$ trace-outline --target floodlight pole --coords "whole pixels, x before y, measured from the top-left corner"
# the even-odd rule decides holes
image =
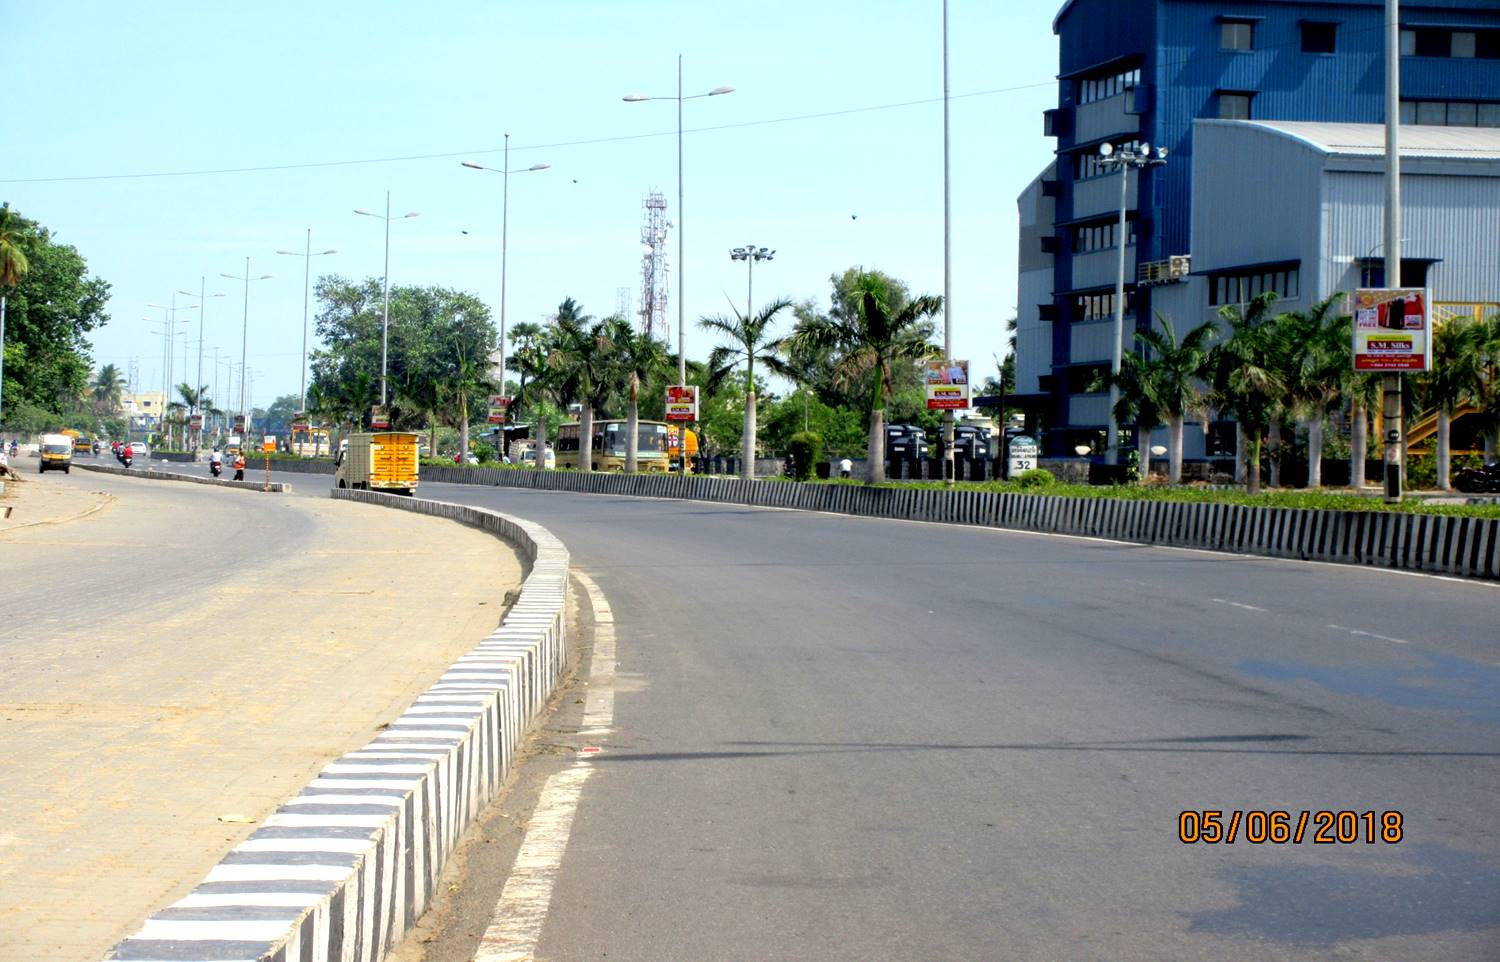
[[[1400,45],[1399,0],[1385,0],[1385,69],[1386,155],[1384,228],[1385,236],[1384,287],[1389,288],[1401,287],[1401,208],[1399,138],[1400,77]],[[1387,372],[1383,379],[1384,466],[1385,470],[1384,500],[1387,504],[1402,501],[1403,448],[1402,439],[1402,378],[1400,372]]]

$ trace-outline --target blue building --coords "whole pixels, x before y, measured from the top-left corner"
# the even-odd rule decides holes
[[[1020,271],[1017,337],[1017,390],[1034,426],[1043,429],[1047,455],[1068,457],[1079,442],[1098,446],[1108,420],[1107,397],[1094,389],[1110,362],[1119,243],[1126,243],[1126,350],[1131,349],[1135,324],[1147,325],[1165,286],[1185,284],[1192,269],[1195,121],[1236,120],[1377,124],[1384,123],[1384,5],[1382,0],[1222,2],[1210,0],[1067,0],[1053,22],[1060,46],[1059,105],[1045,114],[1045,133],[1056,139],[1056,160],[1021,194]],[[1495,0],[1429,0],[1401,5],[1402,124],[1500,128],[1500,3]],[[1100,167],[1099,148],[1103,144],[1164,146],[1170,150],[1167,164],[1127,174],[1127,236],[1117,238],[1121,176]],[[1264,290],[1296,283],[1286,271],[1254,274],[1253,265],[1237,265]]]

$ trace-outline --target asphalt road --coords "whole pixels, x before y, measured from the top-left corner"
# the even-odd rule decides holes
[[[427,484],[420,495],[489,506],[547,524],[608,596],[616,622],[620,678],[614,726],[582,798],[537,956],[545,959],[1500,959],[1500,634],[1497,586],[1376,571],[996,531],[707,504]],[[1314,844],[1316,816],[1299,844],[1182,844],[1177,835],[1183,810],[1260,811],[1345,811],[1401,812],[1400,843]],[[305,493],[318,493],[321,479],[287,475]]]

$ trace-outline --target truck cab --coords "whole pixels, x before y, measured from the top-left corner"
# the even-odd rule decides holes
[[[335,460],[335,486],[339,488],[383,491],[395,494],[411,495],[418,485],[418,435],[407,432],[352,433],[344,442]]]

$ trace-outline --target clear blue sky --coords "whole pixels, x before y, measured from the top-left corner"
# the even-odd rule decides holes
[[[756,4],[590,0],[405,3],[27,2],[0,0],[11,84],[0,163],[0,198],[80,249],[94,273],[113,284],[109,324],[94,335],[95,363],[137,364],[142,390],[161,385],[161,311],[146,308],[210,278],[204,342],[239,361],[244,288],[220,273],[274,274],[250,290],[248,351],[256,406],[299,389],[304,262],[273,252],[301,249],[309,226],[314,248],[340,251],[313,261],[314,271],[378,277],[382,269],[382,224],[352,209],[381,209],[389,188],[394,213],[421,212],[391,227],[391,283],[443,285],[478,293],[498,315],[501,177],[460,167],[463,158],[499,167],[503,133],[511,133],[511,168],[550,162],[551,170],[511,176],[508,321],[543,320],[569,295],[598,317],[614,312],[622,287],[638,305],[642,196],[659,188],[677,220],[674,102],[624,103],[624,93],[676,94],[676,55],[684,54],[685,94],[733,85],[735,93],[685,104],[688,354],[702,358],[714,343],[693,322],[744,303],[746,265],[729,260],[728,249],[752,242],[779,252],[755,272],[755,297],[828,298],[828,276],[855,264],[881,269],[907,281],[915,293],[943,293],[941,0],[762,0]],[[1051,157],[1040,113],[1055,101],[1055,3],[950,0],[954,354],[972,359],[976,377],[991,372],[1016,300],[1016,197]],[[150,177],[103,177],[248,167],[285,169]],[[672,239],[672,297],[677,298],[676,238]],[[218,398],[235,401],[221,372]]]

